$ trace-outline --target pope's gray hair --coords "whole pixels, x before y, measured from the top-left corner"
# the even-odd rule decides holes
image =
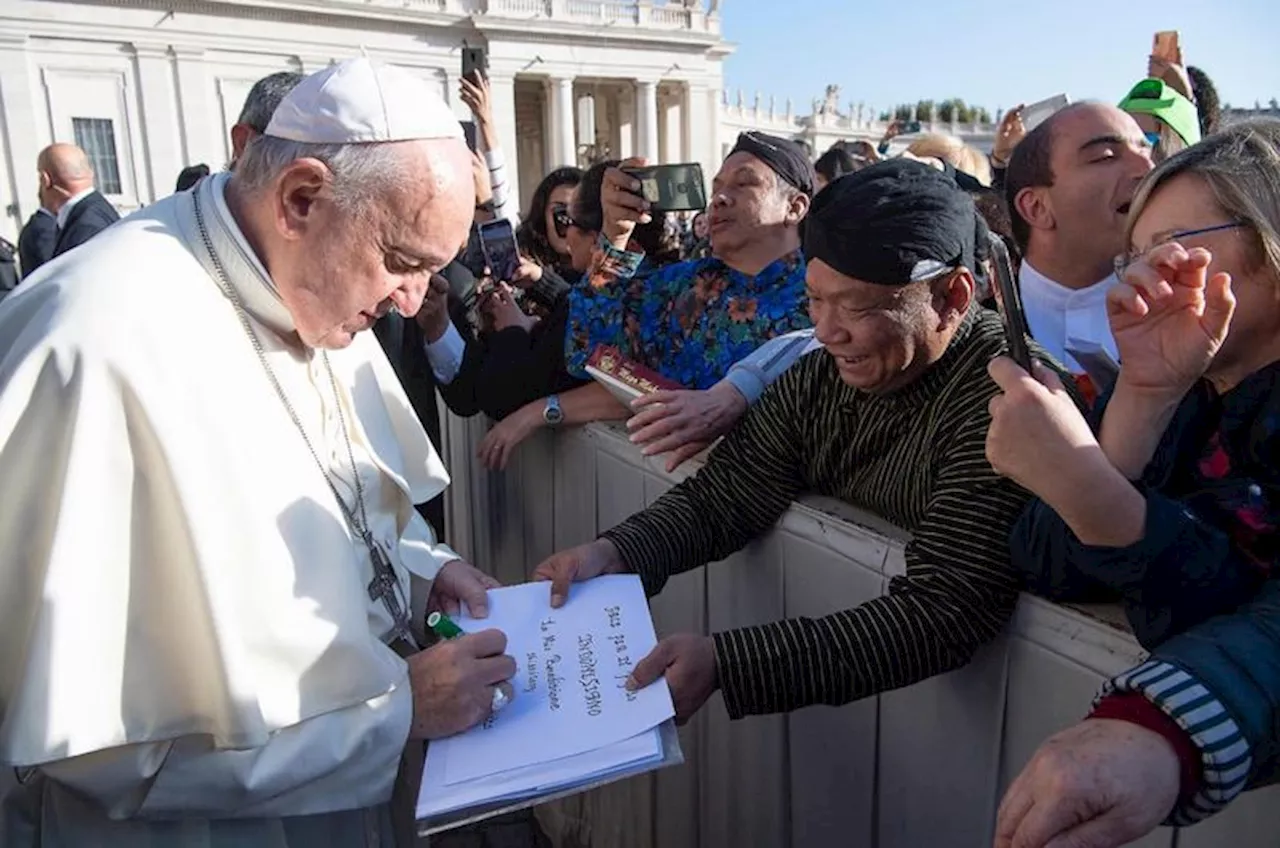
[[[315,144],[292,141],[270,136],[261,136],[251,141],[235,167],[235,178],[246,193],[251,195],[266,190],[280,173],[297,160],[310,158],[321,162],[331,171],[333,197],[338,206],[349,214],[360,215],[367,212],[403,179],[405,167],[401,152],[389,144]]]

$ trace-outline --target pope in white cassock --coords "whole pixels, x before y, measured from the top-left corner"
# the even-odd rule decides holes
[[[42,269],[0,306],[0,759],[19,781],[5,799],[0,844],[16,846],[390,846],[405,835],[419,765],[423,740],[461,732],[504,704],[515,667],[501,633],[490,630],[418,652],[415,634],[424,604],[483,612],[488,578],[437,541],[412,506],[438,495],[449,479],[369,328],[388,309],[417,314],[433,274],[453,258],[466,239],[475,206],[471,162],[458,121],[437,93],[407,72],[360,59],[334,66],[299,83],[230,175],[224,174],[142,210]]]

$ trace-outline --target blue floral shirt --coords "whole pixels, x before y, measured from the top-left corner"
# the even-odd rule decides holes
[[[804,259],[800,250],[779,258],[753,277],[735,270],[714,257],[684,261],[638,274],[644,254],[617,250],[603,241],[597,248],[590,270],[569,294],[569,315],[566,336],[566,362],[569,374],[586,378],[585,365],[592,352],[600,345],[616,347],[621,355],[689,388],[706,390],[724,377],[731,366],[773,337],[811,326],[806,304]]]

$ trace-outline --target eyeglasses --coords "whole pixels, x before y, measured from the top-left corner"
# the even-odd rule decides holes
[[[552,207],[552,214],[554,227],[557,235],[561,238],[565,238],[569,227],[578,225],[569,213],[567,206],[557,204]]]
[[[1157,241],[1140,251],[1131,251],[1116,257],[1113,261],[1113,266],[1117,277],[1122,277],[1128,268],[1152,250],[1162,245],[1189,237],[1244,227],[1248,224],[1242,221],[1234,221],[1212,226],[1188,230],[1176,231],[1166,234]]]

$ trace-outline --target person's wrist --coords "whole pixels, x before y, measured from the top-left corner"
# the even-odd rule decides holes
[[[1113,395],[1113,404],[1115,398],[1122,398],[1133,407],[1154,412],[1162,412],[1178,405],[1195,384],[1196,380],[1185,381],[1181,384],[1159,385],[1144,385],[1136,384],[1127,377],[1122,367],[1117,377]]]
[[[602,236],[608,245],[621,252],[625,252],[630,241],[634,227],[619,222],[615,222],[606,225],[606,229],[602,232]]]
[[[447,331],[449,324],[449,318],[446,310],[442,308],[438,312],[422,317],[421,312],[417,322],[423,333],[423,337],[427,344],[433,344],[439,341]]]
[[[623,574],[630,573],[630,569],[622,558],[621,553],[613,541],[605,537],[599,537],[592,543],[596,548],[602,563],[602,574]]]

